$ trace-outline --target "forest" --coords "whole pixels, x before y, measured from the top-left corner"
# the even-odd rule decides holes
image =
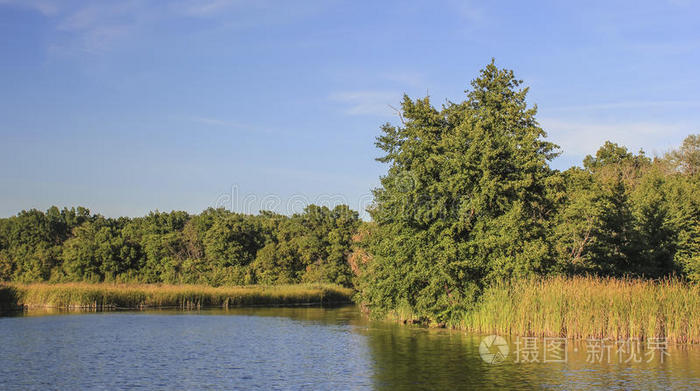
[[[308,205],[303,213],[287,216],[266,212],[255,215],[238,214],[222,209],[208,209],[195,216],[182,211],[154,212],[139,218],[107,218],[83,208],[51,208],[45,212],[36,210],[22,211],[16,216],[0,220],[0,279],[20,282],[50,281],[55,282],[110,282],[226,285],[263,284],[283,284],[307,282],[324,282],[350,286],[351,271],[346,261],[352,237],[360,222],[357,213],[344,206],[330,208]]]
[[[108,218],[81,207],[23,211],[12,217],[0,219],[0,280],[18,282],[115,282],[226,285],[317,283],[332,283],[356,289],[356,300],[372,313],[382,315],[402,310],[437,323],[465,314],[488,287],[508,280],[547,276],[569,277],[580,276],[652,279],[674,278],[690,283],[700,282],[700,134],[689,135],[680,146],[660,156],[650,156],[608,141],[579,165],[560,172],[549,165],[560,152],[536,120],[537,108],[526,101],[528,90],[511,70],[500,69],[491,61],[472,82],[464,101],[434,106],[429,97],[403,100],[397,124],[383,124],[376,143],[387,169],[369,210],[371,221],[364,222],[346,204],[332,208],[310,205],[303,212],[289,216],[263,211],[253,216],[210,208],[195,216],[182,211],[152,212],[141,218]]]

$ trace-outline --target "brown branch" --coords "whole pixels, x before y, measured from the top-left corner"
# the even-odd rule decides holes
[[[388,106],[395,111],[401,122],[405,127],[406,124],[403,117],[401,110],[389,104]]]

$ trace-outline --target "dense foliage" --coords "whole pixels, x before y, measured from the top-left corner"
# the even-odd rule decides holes
[[[440,109],[433,106],[428,98],[413,100],[405,96],[401,106],[400,125],[384,124],[376,145],[385,153],[378,160],[390,166],[375,192],[375,205],[369,210],[374,222],[360,247],[370,257],[359,263],[361,300],[372,312],[402,314],[441,324],[461,317],[485,286],[508,279],[550,274],[588,274],[655,278],[675,274],[698,280],[700,276],[700,137],[690,135],[681,148],[654,160],[608,141],[595,155],[586,157],[583,168],[574,167],[563,172],[550,169],[548,162],[556,156],[557,146],[545,140],[546,135],[535,119],[536,107],[527,107],[526,96],[528,91],[510,70],[498,69],[492,61],[471,84],[466,100],[460,103],[449,102]]]
[[[403,98],[398,125],[385,124],[376,143],[388,168],[369,211],[373,222],[361,223],[356,212],[343,205],[331,209],[310,204],[303,213],[287,216],[264,211],[257,215],[238,214],[222,209],[209,209],[197,215],[155,212],[140,218],[106,218],[82,208],[23,211],[16,216],[0,220],[0,281],[107,281],[197,283],[213,285],[318,282],[355,286],[360,302],[375,314],[388,314],[437,323],[459,322],[488,287],[513,278],[549,275],[586,275],[651,278],[673,277],[700,282],[700,135],[690,135],[679,148],[655,159],[608,141],[580,166],[561,172],[548,165],[558,152],[536,120],[537,109],[526,104],[527,90],[511,71],[497,68],[492,61],[471,84],[465,100],[435,108],[428,99]]]
[[[0,279],[24,282],[39,281],[116,281],[182,283],[200,283],[212,285],[266,283],[325,282],[350,286],[351,272],[346,259],[350,248],[352,236],[359,224],[358,214],[343,205],[331,209],[310,204],[303,212],[289,217],[269,212],[252,215],[237,214],[223,209],[208,209],[198,215],[175,211],[169,213],[155,212],[140,218],[108,218],[90,213],[86,208],[59,209],[53,206],[46,213],[36,210],[23,211],[16,216],[0,220]]]

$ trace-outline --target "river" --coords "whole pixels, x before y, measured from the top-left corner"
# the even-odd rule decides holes
[[[605,341],[573,341],[509,338],[488,338],[452,330],[432,329],[368,320],[353,306],[337,308],[259,308],[189,311],[100,312],[94,313],[34,312],[0,317],[0,390],[163,389],[320,390],[447,390],[470,389],[700,389],[700,346],[666,346],[663,341],[639,343],[641,350],[633,349],[636,344]]]

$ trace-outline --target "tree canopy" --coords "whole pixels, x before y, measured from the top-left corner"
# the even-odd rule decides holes
[[[328,282],[351,286],[351,272],[346,259],[350,250],[352,236],[360,222],[358,214],[343,205],[331,209],[324,206],[309,205],[302,213],[286,216],[268,212],[252,215],[237,214],[223,209],[208,209],[196,216],[181,211],[153,212],[144,217],[114,219],[92,214],[85,208],[59,209],[53,206],[46,213],[36,210],[22,211],[16,216],[0,220],[0,280],[31,281],[103,281],[227,284]]]
[[[361,263],[359,283],[362,303],[375,313],[400,312],[441,324],[465,311],[486,285],[500,280],[550,274],[590,274],[657,278],[670,275],[696,276],[698,268],[698,213],[697,136],[690,136],[679,150],[670,152],[666,158],[651,160],[641,150],[637,155],[612,142],[606,142],[595,155],[585,157],[582,168],[574,167],[563,172],[551,169],[548,162],[558,154],[558,147],[546,140],[546,134],[536,120],[537,106],[527,106],[528,88],[509,70],[497,68],[493,61],[480,72],[461,103],[448,102],[437,109],[428,97],[414,100],[404,95],[398,125],[384,124],[375,144],[384,154],[376,160],[388,164],[387,174],[381,178],[381,186],[374,190],[375,201],[370,211],[373,221],[372,234],[363,239],[362,247],[371,259]]]

